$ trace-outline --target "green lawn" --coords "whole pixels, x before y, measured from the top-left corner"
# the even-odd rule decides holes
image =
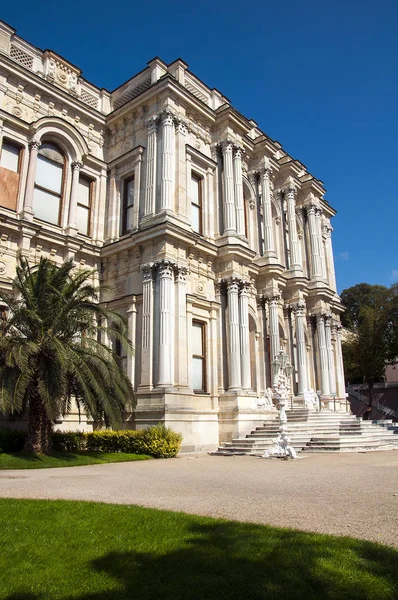
[[[390,548],[349,538],[339,538],[250,524],[239,523],[129,506],[62,501],[12,500],[0,500],[0,600],[6,600],[132,600],[314,600],[395,600],[398,596],[398,552]]]
[[[152,459],[146,455],[142,455],[118,453],[85,452],[79,453],[66,453],[54,452],[51,456],[41,455],[30,455],[22,452],[13,454],[0,453],[0,470],[5,469],[20,469],[66,467],[132,461]]]

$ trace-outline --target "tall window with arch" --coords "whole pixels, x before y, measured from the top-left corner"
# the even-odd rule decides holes
[[[50,142],[43,142],[40,147],[37,158],[35,182],[33,200],[33,210],[36,218],[59,226],[62,202],[65,158],[58,146]]]

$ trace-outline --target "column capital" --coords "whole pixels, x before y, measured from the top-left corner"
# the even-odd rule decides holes
[[[223,155],[228,154],[233,154],[234,146],[234,142],[231,140],[225,139],[227,140],[224,140],[219,143],[219,146],[221,150]]]
[[[148,263],[140,266],[140,270],[143,274],[143,279],[144,283],[147,282],[152,281],[153,279],[154,263]]]
[[[239,293],[239,289],[242,282],[242,280],[236,277],[229,277],[231,278],[226,278],[222,280],[225,285],[226,285],[227,291],[229,293],[233,292],[234,293]]]
[[[234,159],[241,159],[243,155],[245,152],[244,148],[242,146],[235,144],[233,146]]]
[[[240,282],[240,294],[241,296],[246,295],[244,296],[249,296],[251,288],[251,284],[250,281],[244,281],[244,280]]]
[[[295,198],[297,196],[298,188],[293,182],[291,182],[281,190],[286,197],[291,197]]]
[[[177,115],[171,109],[167,108],[164,108],[160,113],[159,118],[163,126],[166,126],[175,125],[177,119]]]
[[[176,282],[181,283],[186,283],[186,277],[189,271],[187,267],[183,266],[176,266],[175,271],[175,278]]]
[[[306,306],[305,301],[301,300],[296,303],[291,304],[290,307],[291,311],[293,312],[296,317],[305,317],[306,315]]]
[[[171,278],[173,275],[177,267],[178,266],[176,262],[168,259],[161,259],[163,260],[156,261],[154,262],[154,266],[158,271],[160,277],[164,277]]]
[[[153,115],[147,119],[146,123],[148,130],[148,134],[150,134],[156,132],[158,127],[159,119],[159,115]]]
[[[71,163],[71,167],[74,172],[76,170],[79,171],[83,168],[83,162],[82,162],[78,160],[75,160]]]
[[[41,141],[37,140],[33,140],[29,142],[28,147],[29,145],[29,150],[30,152],[34,151],[38,151],[41,145]]]

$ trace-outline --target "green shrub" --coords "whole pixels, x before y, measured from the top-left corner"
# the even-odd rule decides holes
[[[66,432],[57,431],[52,434],[53,449],[56,451],[65,452],[81,452],[87,449],[87,432],[74,432],[70,431]]]
[[[147,454],[156,458],[171,458],[176,456],[180,449],[182,441],[182,435],[161,424],[144,429],[136,431],[136,436],[135,443],[136,451],[140,454]]]
[[[103,430],[91,432],[64,432],[60,431],[54,432],[52,438],[54,451],[62,452],[120,452],[134,454],[145,454],[157,458],[168,458],[175,457],[180,450],[182,435],[160,424],[141,430]],[[26,435],[24,431],[5,429],[0,429],[0,452],[20,452],[23,448]]]
[[[19,452],[23,449],[26,437],[26,432],[22,430],[2,428],[0,430],[0,452],[9,453]]]

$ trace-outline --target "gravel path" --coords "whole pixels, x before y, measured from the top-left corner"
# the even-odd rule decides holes
[[[248,456],[224,457],[203,455],[185,456],[177,459],[38,470],[0,471],[0,497],[89,500],[110,503],[132,504],[244,521],[291,527],[303,530],[358,537],[398,547],[398,451],[387,451],[362,454],[312,455],[293,461],[263,460]]]

